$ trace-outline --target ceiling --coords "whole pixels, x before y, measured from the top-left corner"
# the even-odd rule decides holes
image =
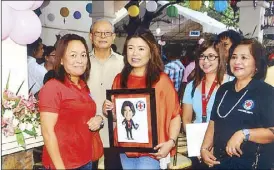
[[[189,19],[187,19],[181,15],[175,18],[168,17],[166,13],[166,10],[163,10],[163,13],[159,16],[158,17],[153,19],[150,26],[150,29],[157,39],[168,40],[180,40],[191,39],[196,40],[200,37],[193,37],[189,36],[189,32],[192,31],[201,31],[202,33],[202,25]],[[115,24],[115,31],[118,37],[119,36],[127,36],[127,35],[123,27],[123,25],[128,24],[129,20],[129,16],[127,14],[124,18]],[[145,3],[141,3],[140,6],[140,16],[142,19],[145,13]],[[159,27],[161,30],[159,34],[156,33],[156,29]],[[158,3],[158,8],[161,7],[160,3],[159,5]]]

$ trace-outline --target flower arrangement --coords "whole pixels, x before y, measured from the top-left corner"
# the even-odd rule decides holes
[[[28,99],[24,98],[24,96],[18,95],[18,93],[24,82],[22,82],[19,88],[16,93],[11,92],[8,88],[9,77],[8,76],[8,81],[6,87],[3,92],[2,97],[2,103],[1,110],[2,108],[1,116],[1,120],[2,134],[7,137],[10,136],[16,135],[17,143],[25,149],[25,139],[23,133],[36,137],[37,135],[36,129],[40,124],[40,116],[38,110],[38,102],[35,98],[33,94],[29,95]]]

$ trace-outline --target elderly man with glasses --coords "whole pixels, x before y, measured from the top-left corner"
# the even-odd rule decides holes
[[[119,155],[116,157],[114,152],[110,151],[109,146],[109,136],[107,118],[102,112],[102,107],[103,103],[106,98],[106,90],[111,88],[114,79],[117,74],[120,73],[124,65],[123,56],[116,53],[110,48],[113,43],[115,38],[114,28],[111,22],[105,19],[101,19],[94,22],[91,26],[89,35],[93,48],[90,56],[91,66],[90,74],[89,79],[87,83],[90,89],[91,97],[95,100],[96,104],[96,115],[93,120],[94,129],[99,126],[101,126],[100,133],[101,138],[103,142],[104,148],[104,159],[105,169],[121,169]]]

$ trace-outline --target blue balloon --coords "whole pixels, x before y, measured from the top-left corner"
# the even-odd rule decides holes
[[[86,10],[88,13],[92,13],[92,3],[88,3],[86,6]]]
[[[73,15],[74,18],[76,19],[80,19],[81,17],[81,13],[79,11],[75,11]]]

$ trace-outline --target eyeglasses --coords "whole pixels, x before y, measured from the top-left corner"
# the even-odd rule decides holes
[[[111,32],[95,32],[91,34],[94,34],[94,36],[101,37],[104,35],[105,37],[109,37],[113,35],[113,33]]]
[[[207,56],[206,56],[202,54],[199,56],[199,60],[205,60],[206,58],[210,61],[214,61],[215,59],[219,57],[219,56],[211,54],[210,54]]]

